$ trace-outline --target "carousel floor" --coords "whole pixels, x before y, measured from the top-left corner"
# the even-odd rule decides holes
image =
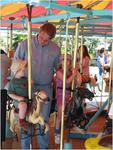
[[[105,118],[102,114],[100,117],[98,117],[96,121],[92,124],[88,130],[88,132],[95,132],[97,133],[102,132],[103,127],[105,122]],[[18,142],[17,140],[13,138],[14,139],[9,138],[11,139],[6,139],[6,141],[2,143],[2,149],[21,149],[20,144],[20,139]],[[52,114],[50,118],[50,123],[49,121],[50,125],[50,149],[60,149],[60,145],[55,144],[54,141],[54,114]],[[76,150],[80,150],[85,149],[84,144],[85,140],[83,139],[69,139],[69,142],[72,143],[72,148]],[[38,149],[38,145],[36,141],[37,141],[36,138],[37,137],[33,137],[33,142],[32,146],[33,144],[33,149]],[[64,141],[67,141],[68,133],[66,128],[64,131]]]

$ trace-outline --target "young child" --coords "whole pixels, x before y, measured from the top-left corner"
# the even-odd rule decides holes
[[[56,91],[57,107],[58,110],[57,115],[56,121],[55,134],[55,143],[58,144],[60,143],[60,131],[61,119],[62,101],[62,95],[63,81],[64,65],[64,55],[61,55],[60,62],[61,60],[61,66],[57,72],[56,75],[56,89],[57,87]],[[69,89],[71,88],[71,84],[73,79],[77,73],[76,69],[73,68],[73,70],[71,65],[72,59],[71,55],[67,54],[67,58],[66,71],[66,86],[65,101],[65,105],[66,103],[69,99],[71,95],[71,91]]]
[[[26,120],[27,105],[28,97],[28,81],[26,77],[25,76],[25,72],[27,65],[27,61],[25,60],[19,60],[21,59],[14,61],[11,67],[11,70],[14,76],[12,80],[10,81],[8,89],[8,93],[10,97],[14,100],[14,106],[17,108],[19,108],[19,121],[21,128],[22,128],[27,131],[28,129],[28,122]]]

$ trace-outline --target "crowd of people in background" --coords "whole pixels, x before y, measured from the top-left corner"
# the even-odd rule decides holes
[[[97,64],[99,71],[99,76],[102,77],[102,75],[109,71],[110,67],[111,59],[111,57],[107,50],[104,48],[102,48],[97,51],[96,61],[97,59]]]
[[[103,84],[103,80],[104,78],[105,86],[104,91],[107,92],[109,91],[109,77],[110,71],[111,57],[110,53],[104,48],[102,48],[97,51],[97,56],[96,57],[97,63],[99,74],[99,79],[101,87],[102,89]]]

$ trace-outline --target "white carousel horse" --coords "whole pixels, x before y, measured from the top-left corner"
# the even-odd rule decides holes
[[[33,100],[33,103],[32,103],[30,108],[26,117],[27,117],[28,122],[34,124],[39,124],[44,126],[45,128],[44,134],[45,133],[49,130],[49,126],[48,125],[44,120],[44,118],[41,114],[41,105],[46,104],[48,103],[49,99],[46,94],[45,91],[39,91],[41,92],[36,92],[35,95],[35,100]],[[15,108],[13,108],[12,110],[11,108],[10,117],[10,130],[13,132],[15,132],[15,127],[20,128],[19,121],[18,122],[18,117],[16,117],[15,112]]]

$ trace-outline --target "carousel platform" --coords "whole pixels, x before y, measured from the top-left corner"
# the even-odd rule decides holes
[[[68,142],[67,141],[72,144],[72,149],[85,149],[85,143],[86,139],[76,138],[69,138],[68,133],[69,135],[68,129],[65,129],[64,132],[64,142]],[[91,132],[95,133],[99,133],[102,132],[103,127],[105,123],[105,118],[102,114],[101,116],[99,116],[96,120],[90,127],[88,130],[88,132],[93,133]],[[6,138],[6,141],[2,143],[2,148],[0,149],[21,149],[20,143],[20,139],[18,137],[18,142],[17,139],[13,137],[14,138],[9,137],[11,138]],[[51,114],[49,123],[50,125],[50,149],[60,149],[60,145],[56,144],[55,145],[54,138],[54,118],[55,114],[53,114],[55,113]],[[36,136],[32,137],[32,148],[34,149],[38,149],[38,145],[36,137],[34,137]],[[73,132],[77,133],[79,131],[74,130]],[[19,136],[19,131],[18,134]]]

